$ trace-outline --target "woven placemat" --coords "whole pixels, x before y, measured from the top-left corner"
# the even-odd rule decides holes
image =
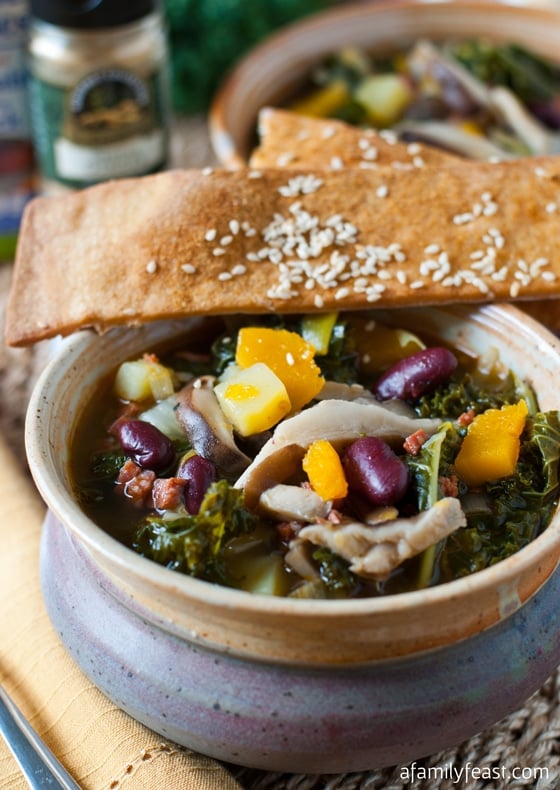
[[[307,775],[275,773],[229,766],[231,772],[244,788],[251,790],[392,790],[499,790],[503,788],[533,788],[540,790],[560,787],[560,670],[558,670],[524,706],[497,724],[456,747],[416,762],[414,774],[406,765],[364,772],[339,775]],[[26,406],[32,389],[51,352],[50,343],[39,344],[34,349],[8,349],[0,339],[0,430],[26,473],[23,429]],[[204,120],[195,118],[182,121],[176,125],[172,143],[172,164],[196,167],[215,163],[208,142]],[[12,272],[11,264],[0,264],[0,326],[3,338],[6,303]],[[489,778],[499,772],[501,779]]]

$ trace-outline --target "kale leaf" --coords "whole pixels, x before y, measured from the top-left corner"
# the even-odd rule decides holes
[[[490,566],[518,551],[538,536],[546,527],[557,504],[560,488],[558,469],[560,454],[560,423],[558,411],[537,414],[528,420],[528,425],[522,437],[519,460],[515,474],[488,483],[483,487],[482,496],[486,505],[470,512],[466,509],[467,527],[459,530],[448,537],[440,558],[441,581],[451,580]]]
[[[486,382],[481,381],[471,373],[467,372],[459,379],[453,377],[445,384],[418,399],[413,405],[415,410],[419,417],[440,417],[446,419],[456,419],[465,411],[472,409],[477,413],[493,408],[500,408],[504,405],[518,402],[521,383],[511,372],[493,388]]]
[[[243,506],[243,491],[231,487],[224,479],[210,485],[197,515],[186,514],[166,519],[152,515],[147,516],[138,529],[133,546],[139,553],[173,570],[210,581],[228,584],[223,562],[223,550],[231,539],[254,529],[258,519]]]
[[[326,589],[329,597],[340,597],[345,598],[352,597],[356,592],[359,587],[359,581],[355,575],[350,571],[348,563],[341,557],[326,547],[319,547],[312,552],[311,557],[314,562],[317,566],[320,578]]]

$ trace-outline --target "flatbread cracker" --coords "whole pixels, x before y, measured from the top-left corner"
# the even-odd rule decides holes
[[[323,168],[337,170],[347,167],[357,167],[363,169],[375,169],[379,166],[390,165],[397,169],[411,169],[457,162],[461,158],[436,148],[416,143],[398,142],[394,132],[358,128],[337,120],[312,118],[286,110],[265,107],[260,112],[258,121],[259,145],[253,152],[249,162],[251,167]]]
[[[495,164],[462,162],[438,168],[323,171],[171,171],[141,178],[107,182],[64,197],[36,198],[26,208],[20,233],[6,323],[6,341],[16,347],[88,326],[103,331],[113,326],[187,315],[341,310],[439,303],[557,297],[560,293],[560,213],[550,209],[560,203],[560,158],[540,159],[538,167],[520,159]]]

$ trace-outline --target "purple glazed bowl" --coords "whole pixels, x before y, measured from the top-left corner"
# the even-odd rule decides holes
[[[69,483],[69,450],[83,406],[95,395],[99,382],[122,361],[182,332],[184,322],[161,322],[131,330],[116,330],[99,337],[85,331],[66,340],[38,383],[29,406],[26,435],[29,464],[37,485],[50,510],[42,539],[41,572],[46,607],[64,645],[96,685],[132,716],[174,741],[222,760],[263,769],[312,773],[360,771],[416,759],[460,742],[514,710],[543,683],[560,661],[560,619],[557,603],[560,590],[560,517],[558,512],[542,535],[515,555],[486,570],[438,587],[384,598],[343,601],[299,600],[252,594],[215,585],[172,572],[132,552],[89,521],[72,496]],[[543,409],[558,408],[556,383],[560,374],[560,345],[554,336],[519,310],[510,306],[457,307],[375,312],[381,320],[440,337],[467,351],[482,353],[495,348],[504,364],[532,382]]]

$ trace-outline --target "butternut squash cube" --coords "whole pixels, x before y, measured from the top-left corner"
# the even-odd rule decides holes
[[[265,363],[284,384],[293,410],[298,411],[322,389],[324,382],[321,372],[314,359],[315,348],[297,333],[286,330],[261,327],[244,327],[239,331],[236,353],[236,362],[242,369],[258,363]]]
[[[475,486],[513,474],[516,467],[520,449],[520,437],[525,425],[528,409],[525,401],[521,400],[516,404],[504,406],[500,409],[490,409],[476,416],[470,425],[455,461],[455,472],[468,486]]]
[[[222,410],[236,431],[242,436],[248,436],[270,429],[291,410],[291,403],[282,381],[264,363],[260,362],[247,368],[228,373],[225,381],[221,381],[215,386],[214,391]]]
[[[332,500],[346,497],[348,486],[343,467],[339,455],[330,442],[326,440],[316,440],[309,446],[303,460],[303,469],[306,473],[313,490],[324,500]]]

